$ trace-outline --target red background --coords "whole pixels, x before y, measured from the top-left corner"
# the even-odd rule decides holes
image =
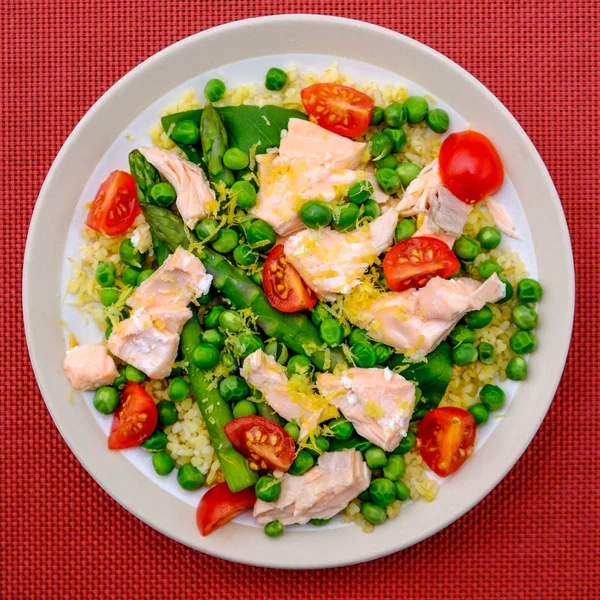
[[[2,167],[0,203],[2,216],[0,275],[4,300],[0,314],[5,381],[2,397],[0,516],[1,533],[0,598],[7,599],[246,598],[481,598],[532,599],[597,597],[600,588],[598,470],[599,389],[598,364],[598,174],[599,110],[598,45],[600,5],[599,0],[492,0],[440,2],[421,0],[272,1],[70,1],[2,0]],[[518,464],[494,492],[455,524],[414,548],[368,564],[318,572],[280,572],[235,565],[197,553],[160,535],[126,512],[96,485],[66,447],[46,410],[29,365],[20,314],[21,265],[29,218],[46,172],[65,138],[92,103],[115,81],[156,51],[190,34],[234,19],[288,12],[327,13],[366,20],[402,32],[433,47],[466,68],[498,96],[526,129],[546,162],[562,199],[574,244],[578,291],[578,313],[570,357],[558,394],[537,436]]]

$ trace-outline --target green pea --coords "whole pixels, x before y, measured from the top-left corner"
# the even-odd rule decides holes
[[[481,342],[477,347],[478,354],[479,360],[482,364],[490,365],[495,363],[496,359],[496,352],[494,346],[486,342]]]
[[[289,353],[287,347],[283,343],[273,340],[266,345],[265,350],[266,354],[271,356],[280,364],[285,365],[289,357]]]
[[[435,108],[428,112],[427,117],[427,122],[430,129],[435,132],[439,134],[443,134],[448,130],[450,122],[448,113],[444,110],[439,108]]]
[[[245,244],[241,244],[233,250],[233,259],[237,265],[242,266],[250,266],[256,263],[258,259],[257,254],[253,251],[249,245]]]
[[[219,326],[223,329],[227,331],[236,333],[241,331],[244,325],[243,319],[239,313],[233,310],[225,310],[219,314]]]
[[[478,268],[479,275],[484,279],[491,277],[494,273],[501,274],[505,269],[496,261],[492,259],[487,259],[480,264]]]
[[[512,308],[511,317],[512,321],[519,329],[527,331],[534,329],[538,326],[538,314],[533,308],[525,304],[519,304]]]
[[[242,150],[238,148],[229,148],[223,156],[223,162],[226,167],[232,170],[236,171],[244,169],[249,166],[249,157],[247,153]]]
[[[358,328],[353,328],[350,333],[348,339],[350,345],[352,346],[358,343],[370,343],[370,339],[362,329]]]
[[[388,479],[384,478],[377,478],[372,481],[369,488],[369,492],[372,499],[373,503],[380,507],[385,508],[391,504],[396,498],[396,489],[394,483]]]
[[[200,241],[203,241],[212,236],[213,236],[219,225],[218,221],[212,218],[208,218],[201,221],[196,225],[195,230],[196,235]]]
[[[262,271],[252,273],[251,278],[252,280],[257,286],[262,287],[263,281]]]
[[[403,129],[399,128],[386,128],[382,131],[388,134],[392,140],[393,143],[392,150],[393,153],[398,153],[404,146],[406,144],[407,138],[406,134]],[[392,168],[396,169],[397,165],[396,163]]]
[[[496,227],[486,226],[481,229],[478,233],[477,238],[483,248],[488,250],[496,248],[500,243],[502,239],[502,234]]]
[[[249,400],[245,399],[236,403],[232,411],[234,418],[238,418],[248,416],[257,415],[257,409],[255,403]]]
[[[365,520],[374,525],[379,525],[385,522],[387,518],[387,514],[385,509],[371,502],[364,502],[361,507],[361,513]]]
[[[286,86],[288,78],[286,72],[279,68],[273,67],[267,71],[265,79],[265,86],[267,90],[274,91],[280,91]]]
[[[537,340],[534,334],[529,331],[519,331],[511,336],[509,343],[512,350],[517,354],[525,354],[533,352],[537,345]]]
[[[385,132],[382,131],[375,134],[369,141],[371,154],[374,158],[374,160],[379,160],[390,154],[393,148],[393,139]]]
[[[119,249],[119,254],[122,261],[127,265],[136,267],[141,268],[142,259],[142,255],[133,245],[131,239],[127,238],[121,242]]]
[[[278,519],[267,524],[264,529],[264,533],[269,537],[275,538],[280,536],[284,534],[284,527]]]
[[[127,365],[125,369],[125,376],[128,381],[132,381],[136,383],[143,383],[146,379],[146,375],[141,371],[132,365]]]
[[[182,367],[173,367],[170,374],[172,378],[173,377],[181,377],[184,373],[184,371]]]
[[[333,228],[341,232],[347,232],[356,228],[360,214],[360,208],[358,205],[351,203],[343,203],[338,206],[333,216]]]
[[[387,125],[391,127],[399,127],[404,124],[407,120],[407,111],[405,106],[401,103],[390,103],[386,108],[384,112],[385,120]]]
[[[481,388],[479,395],[481,402],[485,405],[488,410],[493,411],[498,410],[504,406],[506,398],[503,390],[498,386],[491,384],[486,384]]]
[[[543,292],[542,286],[535,279],[525,278],[518,283],[517,290],[517,298],[524,303],[536,303],[542,298]]]
[[[124,283],[129,286],[133,287],[137,285],[137,281],[140,271],[133,267],[125,267],[122,278]]]
[[[506,302],[511,299],[514,293],[513,287],[509,281],[505,278],[499,277],[500,281],[505,284],[505,296],[499,300],[494,303],[498,304],[502,304]]]
[[[236,356],[243,360],[258,349],[264,349],[264,344],[258,335],[246,332],[244,333],[240,333],[234,340],[234,352]]]
[[[225,339],[223,335],[216,329],[208,329],[202,333],[202,338],[203,342],[214,345],[221,350],[224,348],[225,343]]]
[[[371,501],[371,497],[368,489],[359,494],[357,498],[362,502],[369,502]]]
[[[401,455],[393,454],[388,457],[387,462],[383,467],[383,471],[384,477],[393,481],[399,481],[405,473],[406,469],[406,464],[404,459]]]
[[[311,362],[306,356],[301,355],[297,355],[290,358],[287,364],[287,372],[289,376],[296,375],[310,376],[314,369],[314,367]]]
[[[481,250],[480,243],[476,240],[468,236],[461,236],[455,241],[453,249],[455,254],[461,259],[466,261],[474,260]]]
[[[118,301],[120,296],[120,292],[115,288],[104,288],[100,290],[100,300],[103,305],[107,307],[112,305]]]
[[[507,365],[506,370],[506,375],[508,379],[515,381],[521,381],[525,379],[527,375],[527,370],[528,370],[526,361],[522,357],[518,356],[510,359]]]
[[[375,165],[377,169],[386,168],[396,169],[399,164],[398,160],[395,155],[389,153],[389,155],[377,161],[376,161]]]
[[[400,178],[402,187],[407,188],[410,183],[418,176],[421,170],[420,166],[414,163],[410,162],[401,162],[396,169],[396,171]]]
[[[369,220],[373,220],[377,218],[381,215],[381,209],[378,203],[374,200],[370,199],[365,202],[362,206],[362,215]]]
[[[464,343],[471,344],[475,342],[476,336],[476,332],[464,325],[457,325],[451,333],[450,332],[449,338],[450,342],[454,345],[458,345]]]
[[[300,429],[296,424],[292,422],[288,422],[284,427],[285,431],[291,436],[294,442],[297,442],[299,438],[300,433]]]
[[[360,342],[353,345],[351,348],[352,357],[357,367],[364,368],[372,368],[376,363],[376,355],[372,344]]]
[[[481,309],[474,311],[469,312],[465,315],[464,319],[467,326],[473,329],[479,329],[483,328],[487,326],[492,322],[493,318],[493,313],[489,306],[485,305]]]
[[[108,340],[112,334],[113,329],[113,325],[111,324],[110,324],[105,328],[104,333],[104,338]]]
[[[176,192],[173,186],[167,182],[161,182],[153,185],[150,191],[150,197],[153,203],[159,206],[168,207],[176,200]],[[196,132],[198,131],[197,124],[196,126]]]
[[[279,480],[272,475],[264,475],[258,479],[255,485],[255,489],[256,497],[261,500],[267,502],[274,502],[279,497],[281,490],[281,485]]]
[[[400,481],[395,481],[394,484],[396,494],[396,498],[402,502],[407,501],[410,497],[410,490],[408,486],[404,482]]]
[[[178,417],[177,411],[172,402],[166,401],[161,401],[157,404],[158,420],[159,425],[164,427],[172,425],[176,422]]]
[[[373,110],[372,117],[371,115],[370,125],[375,126],[380,125],[383,121],[385,117],[385,110],[381,107],[375,106]]]
[[[378,469],[384,467],[387,463],[388,460],[384,451],[380,448],[375,446],[370,446],[364,453],[364,457],[368,467],[372,470]]]
[[[416,435],[412,432],[407,432],[406,436],[401,440],[399,444],[393,452],[395,454],[403,455],[410,451],[414,447],[416,443]]]
[[[111,263],[102,261],[98,263],[95,272],[95,278],[99,285],[103,287],[109,287],[113,286],[116,280],[116,273],[115,266]]]
[[[315,518],[317,519],[311,519],[310,518],[309,523],[314,526],[324,526],[328,524],[331,520],[330,518],[325,519],[321,519]]]
[[[244,379],[235,375],[230,375],[221,380],[219,384],[219,390],[222,396],[226,401],[239,400],[247,397],[249,393],[248,385]]]
[[[204,96],[211,102],[217,102],[222,99],[226,91],[226,87],[223,81],[217,78],[214,78],[207,81],[204,88]]]
[[[249,210],[255,206],[257,198],[256,190],[250,182],[245,180],[237,181],[231,186],[230,195],[235,196],[237,206],[245,210]]]
[[[119,393],[114,387],[104,386],[97,389],[94,394],[93,403],[95,408],[101,413],[106,415],[111,414],[116,410],[119,404]]]
[[[222,313],[226,310],[224,306],[220,305],[216,305],[210,309],[208,313],[204,316],[204,326],[207,328],[214,328],[218,326],[219,322],[219,318]]]
[[[308,451],[303,449],[304,450],[300,450],[293,462],[288,471],[292,475],[297,476],[301,476],[314,466],[315,462],[314,458]]]
[[[422,122],[427,116],[429,109],[428,104],[424,97],[420,96],[411,96],[405,101],[404,105],[406,109],[408,123],[415,124]]]
[[[468,412],[470,412],[474,419],[477,425],[483,425],[488,421],[489,417],[489,413],[488,409],[485,405],[481,403],[477,403],[468,408]]]
[[[128,381],[126,377],[125,376],[125,367],[121,366],[119,368],[119,377],[113,381],[112,385],[115,389],[120,390],[124,388]]]
[[[399,242],[408,239],[412,237],[416,231],[416,224],[414,219],[410,219],[404,218],[396,224],[395,233],[395,238],[396,242]]]
[[[205,476],[201,471],[191,464],[184,465],[178,470],[177,477],[177,481],[182,488],[187,491],[194,491],[199,489],[205,484]]]
[[[311,311],[310,317],[313,323],[318,327],[324,319],[329,317],[330,315],[329,311],[325,307],[325,305],[321,303],[317,303]]]
[[[274,246],[276,242],[276,234],[272,227],[267,222],[257,219],[249,226],[246,235],[247,243],[254,249],[256,249],[263,253],[270,251]]]
[[[389,359],[393,352],[393,348],[390,347],[381,343],[377,343],[373,345],[376,357],[376,364],[380,365],[384,363]]]
[[[179,143],[188,145],[197,143],[199,136],[199,127],[196,121],[186,119],[178,122],[173,129],[170,136],[173,140]]]
[[[230,188],[234,185],[235,181],[235,176],[229,168],[225,167],[222,172],[217,175],[215,179],[215,183],[224,183],[225,187]]]
[[[460,366],[464,366],[476,362],[478,357],[477,351],[473,344],[469,343],[461,343],[452,350],[452,358],[453,364]]]
[[[376,171],[376,178],[378,183],[383,192],[390,195],[394,194],[400,189],[401,183],[400,177],[394,169],[383,168]]]
[[[321,436],[317,436],[314,438],[314,442],[315,448],[307,447],[306,450],[315,457],[317,457],[324,453],[328,451],[330,444],[326,437]]]
[[[164,432],[158,429],[152,433],[150,437],[145,440],[141,445],[142,448],[150,452],[156,452],[165,450],[168,442],[167,436]]]
[[[329,429],[333,432],[335,439],[345,440],[349,439],[354,433],[354,428],[352,424],[346,419],[342,417],[337,418],[332,420],[328,423]]]
[[[237,361],[235,357],[232,353],[226,352],[222,352],[220,358],[220,362],[223,367],[229,371],[237,370],[238,366],[239,366]]]
[[[327,226],[331,223],[333,216],[333,211],[328,203],[320,200],[312,200],[303,204],[300,210],[300,218],[306,227],[317,230]]]
[[[374,192],[374,188],[371,182],[366,180],[358,180],[352,183],[348,191],[348,199],[353,203],[359,205],[370,199]]]
[[[142,284],[145,281],[150,278],[155,271],[152,269],[144,269],[146,270],[142,270],[138,276],[137,283],[138,286]]]
[[[319,327],[319,332],[321,337],[327,346],[331,347],[338,346],[344,338],[344,331],[342,325],[334,318],[329,317],[324,319]]]
[[[175,463],[173,459],[170,455],[163,451],[152,454],[152,463],[155,470],[158,475],[163,476],[169,475],[175,467]]]
[[[183,378],[177,377],[170,381],[168,388],[168,395],[171,401],[176,402],[182,401],[188,397],[190,393],[190,386]]]
[[[239,243],[239,235],[234,229],[228,228],[220,229],[214,238],[211,243],[213,249],[222,254],[230,253]]]

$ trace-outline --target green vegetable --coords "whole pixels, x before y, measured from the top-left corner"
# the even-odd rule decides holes
[[[273,67],[268,70],[266,75],[265,82],[265,86],[268,90],[273,91],[280,91],[286,86],[287,82],[287,75],[284,70],[277,68]]]
[[[333,211],[328,203],[320,200],[311,200],[303,204],[300,210],[300,217],[305,226],[311,229],[320,229],[327,226],[331,223],[333,216]]]
[[[533,352],[537,345],[537,340],[534,334],[529,331],[519,331],[511,336],[509,343],[512,350],[517,354],[525,354]]]
[[[542,297],[543,293],[542,286],[535,280],[529,278],[525,278],[518,283],[517,290],[517,297],[521,303],[537,303]]]
[[[279,342],[275,341],[270,341],[265,348],[265,353],[271,356],[280,364],[285,365],[289,357],[289,353],[287,347],[283,344]]]
[[[351,203],[343,203],[338,206],[333,217],[333,228],[341,232],[347,232],[356,228],[360,214],[360,208],[358,205]]]
[[[257,254],[247,244],[243,244],[236,247],[233,251],[232,257],[236,264],[240,266],[249,266],[254,264],[257,262],[258,258]]]
[[[485,327],[490,324],[493,319],[493,315],[492,311],[489,306],[485,305],[481,309],[469,312],[465,315],[464,319],[467,326],[473,329],[480,329]]]
[[[185,400],[190,394],[190,386],[183,378],[177,377],[170,381],[168,388],[168,394],[170,401],[177,402]]]
[[[158,429],[153,432],[151,436],[144,441],[141,445],[141,447],[150,452],[164,451],[166,448],[168,440],[167,441],[167,436],[164,432]]]
[[[477,403],[469,407],[468,410],[474,418],[477,425],[483,425],[488,421],[489,417],[489,412],[485,405],[481,403]]]
[[[477,238],[483,248],[488,250],[496,248],[500,243],[502,239],[502,234],[496,227],[486,226],[481,229],[478,233]]]
[[[314,458],[308,451],[303,449],[299,451],[291,466],[288,471],[292,475],[297,476],[301,476],[314,466],[315,462]]]
[[[257,414],[257,409],[255,403],[249,400],[245,399],[236,403],[233,409],[233,417],[236,418],[255,415]]]
[[[391,127],[399,127],[405,123],[407,119],[407,111],[405,106],[401,103],[392,103],[387,106],[384,113],[385,117],[386,124]]]
[[[445,133],[448,130],[450,122],[448,113],[444,110],[439,108],[434,108],[428,112],[427,117],[427,122],[430,129],[435,132],[441,134]]]
[[[111,414],[116,410],[119,404],[119,393],[114,387],[104,386],[97,389],[94,394],[93,403],[95,408],[101,413],[106,415]]]
[[[510,359],[507,365],[506,370],[506,375],[508,379],[515,381],[520,381],[525,379],[527,375],[527,370],[528,370],[526,361],[522,357],[518,356]]]
[[[196,225],[195,230],[196,235],[200,241],[203,241],[210,237],[214,235],[214,233],[218,228],[219,224],[217,220],[212,218],[208,218],[201,221]]]
[[[391,504],[396,498],[396,489],[394,483],[388,479],[384,478],[379,478],[372,480],[369,489],[369,493],[375,505],[385,508]]]
[[[223,161],[223,157],[227,149],[228,143],[228,136],[220,116],[209,101],[203,109],[200,121],[200,136],[204,162],[207,166],[208,170],[209,178],[213,181],[224,172],[225,168]]]
[[[197,123],[192,120],[182,120],[176,124],[171,133],[170,136],[176,143],[191,145],[197,143],[199,139],[199,128]]]
[[[528,331],[537,327],[538,325],[538,315],[536,311],[528,305],[524,304],[519,304],[512,308],[511,317],[512,321],[519,329]]]
[[[377,169],[386,168],[396,169],[399,164],[398,160],[395,155],[389,153],[389,155],[377,161],[376,161],[375,165]]]
[[[376,363],[376,354],[372,344],[368,343],[358,342],[351,347],[352,356],[357,367],[364,368],[372,368]]]
[[[371,502],[364,502],[361,507],[361,513],[364,518],[370,523],[374,525],[379,525],[385,522],[387,515],[385,509]]]
[[[204,95],[209,102],[217,102],[222,99],[225,93],[226,89],[225,83],[221,80],[217,78],[214,78],[207,81],[204,88]]]
[[[309,453],[315,457],[317,457],[324,453],[328,451],[330,444],[327,438],[320,436],[315,436],[314,441],[314,447],[307,447],[306,449]]]
[[[169,255],[169,252],[165,245],[159,240],[152,235],[152,242],[157,262],[160,267]]]
[[[314,367],[311,362],[310,359],[303,355],[295,355],[290,358],[287,365],[287,372],[289,376],[296,375],[301,375],[310,376],[314,369]]]
[[[274,502],[279,497],[281,490],[281,486],[280,481],[271,475],[266,475],[261,477],[260,477],[256,483],[255,488],[256,497],[261,500],[267,502]]]
[[[175,463],[173,459],[170,455],[163,451],[152,454],[152,463],[155,470],[158,475],[163,476],[169,475],[173,470],[175,466]]]
[[[141,271],[132,267],[125,267],[122,278],[124,283],[129,286],[133,287],[137,285],[138,278]]]
[[[350,345],[352,346],[358,343],[370,343],[371,341],[370,339],[362,329],[358,328],[353,328],[350,333],[348,339]]]
[[[478,268],[479,275],[484,279],[491,277],[493,273],[497,273],[498,275],[504,271],[503,267],[496,261],[492,259],[487,259],[480,264]]]
[[[264,349],[264,344],[258,335],[247,332],[245,332],[238,335],[234,340],[234,351],[236,356],[243,360],[258,349]]]
[[[461,236],[455,241],[453,249],[455,254],[461,259],[467,261],[474,260],[480,252],[480,243],[476,240],[467,236]]]
[[[139,202],[146,202],[151,200],[150,193],[153,186],[161,181],[159,173],[145,158],[139,150],[135,149],[129,153],[128,158],[130,171],[136,183],[136,188]]]
[[[489,365],[495,363],[496,359],[496,352],[494,346],[486,342],[481,342],[477,347],[479,361],[483,364]]]
[[[496,301],[496,304],[501,304],[506,302],[511,299],[514,293],[513,287],[510,282],[506,279],[502,277],[499,277],[500,281],[504,283],[505,285],[505,296],[499,300]]]
[[[395,238],[396,242],[399,242],[408,239],[412,237],[416,231],[416,224],[414,219],[410,219],[404,218],[396,224],[395,234]]]
[[[381,107],[375,106],[373,110],[372,117],[371,115],[370,125],[375,126],[380,125],[383,121],[385,117],[385,110]]]
[[[407,139],[406,134],[403,129],[399,128],[384,128],[383,132],[388,134],[392,140],[393,143],[392,150],[393,153],[398,153],[403,148],[406,143]],[[398,164],[395,164],[392,168],[396,168]]]
[[[98,263],[95,272],[95,278],[99,285],[103,287],[110,287],[114,285],[116,280],[116,273],[115,266],[111,263],[102,261]]]
[[[408,123],[415,124],[422,122],[427,116],[429,108],[427,102],[423,96],[411,96],[405,101],[404,105],[406,109]]]
[[[335,319],[329,316],[328,318],[324,319],[319,327],[319,332],[322,339],[325,344],[330,347],[338,346],[344,338],[344,333],[342,325]]]
[[[402,455],[408,452],[415,446],[416,442],[416,435],[412,432],[408,431],[406,435],[400,442],[396,449],[392,452],[395,454],[399,454]]]
[[[453,345],[457,345],[463,343],[467,343],[471,344],[475,342],[476,337],[476,333],[471,329],[465,325],[457,325],[451,333],[450,332],[449,339]]]
[[[354,432],[354,428],[350,422],[342,417],[340,417],[329,421],[328,426],[333,433],[335,438],[341,440],[347,440],[351,437]]]
[[[460,366],[464,366],[476,362],[478,357],[477,351],[473,344],[469,343],[463,343],[455,347],[452,351],[452,360],[454,364]]]
[[[218,230],[218,232],[211,242],[212,248],[216,251],[222,254],[226,254],[232,251],[239,244],[239,238],[238,233],[233,229],[226,228]]]
[[[402,187],[407,188],[410,183],[418,176],[421,170],[420,166],[414,163],[410,162],[401,162],[396,169],[396,171],[400,178]]]
[[[226,310],[224,306],[220,305],[216,305],[210,309],[208,313],[204,316],[204,326],[207,328],[216,328],[219,324],[219,319],[221,314]]]
[[[231,187],[230,194],[236,198],[237,206],[245,210],[249,210],[255,206],[257,198],[256,189],[249,181],[243,180],[235,182]]]
[[[406,464],[404,459],[401,455],[393,454],[388,457],[387,462],[383,467],[383,473],[386,478],[393,481],[400,481],[406,470]]]
[[[376,358],[376,364],[382,364],[386,362],[390,357],[393,353],[393,348],[385,345],[381,343],[375,343],[374,347]]]
[[[364,453],[364,457],[368,467],[372,470],[384,467],[387,463],[388,460],[384,451],[380,448],[375,446],[370,446]]]
[[[408,500],[410,497],[410,490],[408,486],[404,482],[400,481],[395,481],[394,483],[396,494],[396,498],[402,502]]]
[[[382,131],[375,134],[369,141],[371,155],[373,156],[373,160],[379,160],[389,155],[393,148],[393,139],[385,132]]]
[[[225,343],[225,339],[223,335],[216,329],[209,329],[202,333],[202,341],[208,344],[212,344],[221,350],[224,348]]]
[[[226,310],[220,313],[219,320],[219,326],[223,329],[230,332],[239,332],[243,329],[244,322],[240,314],[233,310]]]
[[[230,371],[238,369],[238,363],[235,357],[232,353],[227,352],[223,352],[220,357],[220,362],[226,369]]]
[[[362,213],[364,217],[373,220],[377,218],[381,215],[381,210],[379,204],[374,200],[370,199],[365,202],[362,206]]]
[[[146,379],[146,375],[141,371],[132,365],[127,365],[125,369],[125,376],[128,381],[132,381],[139,384],[143,383]]]
[[[229,148],[225,153],[223,157],[223,162],[225,166],[232,170],[238,171],[246,168],[249,164],[249,157],[247,153],[242,150],[238,148]]]
[[[251,275],[251,279],[254,284],[261,288],[262,288],[263,282],[262,271],[258,272],[256,272]]]
[[[348,198],[350,202],[358,205],[362,204],[370,198],[374,192],[374,188],[371,182],[366,180],[358,180],[352,183],[348,191]]]
[[[489,411],[493,411],[498,410],[504,406],[506,400],[504,391],[498,386],[491,384],[486,384],[481,388],[479,395],[481,401]]]
[[[278,537],[284,534],[284,527],[278,519],[267,524],[264,529],[264,533],[269,537]]]
[[[324,319],[329,317],[331,315],[327,309],[324,304],[319,302],[315,306],[311,311],[310,317],[312,322],[318,327]]]
[[[111,385],[116,389],[118,390],[122,390],[125,386],[127,383],[127,379],[125,376],[125,367],[121,366],[118,369],[119,372],[119,376],[115,379]]]
[[[249,227],[246,233],[247,243],[254,249],[258,250],[262,253],[267,253],[275,246],[276,240],[276,234],[271,225],[264,221],[256,219]]]
[[[152,269],[145,269],[140,272],[138,276],[137,283],[138,287],[140,285],[150,277],[152,276],[152,275],[155,271]]]
[[[401,183],[400,177],[394,169],[383,168],[376,171],[376,178],[378,183],[383,192],[387,194],[395,194],[400,189]]]
[[[177,420],[177,410],[171,402],[165,401],[161,401],[157,404],[158,418],[158,425],[165,427],[174,424]]]
[[[134,248],[133,244],[129,238],[127,238],[121,242],[119,249],[119,254],[122,261],[127,265],[140,268],[141,267],[142,257],[141,253]]]
[[[314,526],[324,526],[328,524],[331,520],[330,518],[326,519],[311,519],[310,518],[309,523]]]
[[[356,436],[352,436],[347,439],[330,438],[329,452],[340,451],[346,449],[355,449],[363,454],[368,448],[372,446],[371,442],[361,437]]]
[[[199,489],[205,484],[205,476],[194,466],[188,463],[184,465],[178,470],[177,477],[177,481],[182,488],[187,491],[194,491]]]
[[[249,390],[247,383],[243,378],[236,375],[230,375],[221,380],[219,384],[219,391],[222,397],[227,401],[239,400],[248,396]]]

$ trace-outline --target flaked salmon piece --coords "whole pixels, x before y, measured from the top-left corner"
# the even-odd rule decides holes
[[[139,308],[132,313],[130,317],[122,321],[114,327],[108,341],[108,348],[112,354],[143,372],[151,379],[163,379],[169,375],[176,358],[179,341],[179,335],[169,330],[163,322],[153,320],[148,311],[143,308]]]
[[[492,198],[491,197],[487,199],[487,207],[489,212],[492,217],[497,228],[503,233],[510,237],[517,239],[521,239],[516,230],[516,226],[505,208]]]
[[[338,408],[345,418],[353,424],[358,434],[385,450],[389,452],[393,451],[407,433],[415,402],[415,385],[388,369],[368,368],[351,368],[337,375],[326,373],[320,374],[317,379],[318,390],[330,403]]]
[[[429,204],[429,195],[442,183],[439,174],[439,165],[437,157],[428,165],[424,167],[416,178],[409,184],[396,208],[401,216],[412,216],[426,212]]]
[[[127,300],[127,305],[133,309],[142,308],[148,309],[163,308],[175,309],[184,308],[194,299],[205,294],[209,291],[212,280],[212,275],[208,274],[201,261],[191,253],[180,247],[173,253],[163,263],[147,280],[145,280]]]
[[[193,228],[199,220],[203,219],[215,213],[219,207],[215,193],[212,189],[204,173],[200,167],[191,162],[181,158],[174,153],[162,150],[155,147],[143,147],[138,149],[142,154],[164,177],[174,188],[177,194],[176,205],[186,226]]]
[[[333,300],[337,294],[345,294],[360,283],[360,278],[381,253],[392,245],[398,215],[394,208],[389,208],[378,218],[354,231],[345,233],[326,228],[319,230],[304,230],[288,238],[284,246],[284,252],[288,260],[296,269],[307,285],[322,299]]]
[[[312,519],[328,519],[342,511],[347,505],[370,485],[370,472],[360,452],[352,449],[342,451],[325,453],[319,457],[317,465],[301,476],[295,476],[285,473],[281,479],[281,493],[275,502],[256,501],[253,513],[259,524],[263,525],[278,519],[283,525],[303,524]]]
[[[192,311],[186,307],[178,307],[180,308],[168,307],[166,308],[160,307],[146,309],[156,327],[161,328],[165,328],[169,331],[178,335],[180,335],[184,325],[192,316]]]
[[[252,353],[244,361],[239,374],[253,387],[262,393],[266,402],[275,412],[288,421],[294,420],[301,427],[300,440],[304,439],[318,428],[318,422],[327,404],[324,399],[308,390],[304,391],[293,386],[288,378],[285,367],[277,363],[275,359],[259,349]]]
[[[141,253],[146,253],[152,245],[152,238],[149,225],[142,215],[141,216],[140,222],[135,228],[130,237],[131,242],[135,250],[139,251]]]
[[[80,390],[94,390],[102,386],[109,385],[119,376],[115,363],[112,357],[108,354],[106,345],[86,345],[76,346],[67,352],[63,361],[63,367],[68,378],[75,389]]]
[[[467,312],[480,309],[487,303],[496,301],[505,296],[505,285],[498,277],[495,273],[483,283],[469,278],[460,278],[447,280],[437,277],[433,278],[422,289],[414,289],[399,293],[389,292],[374,300],[368,307],[359,309],[348,316],[354,324],[365,329],[371,338],[394,347],[399,351],[415,357],[420,357],[426,355],[435,349]]]

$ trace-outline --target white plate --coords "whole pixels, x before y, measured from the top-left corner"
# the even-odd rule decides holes
[[[574,278],[570,243],[560,203],[546,169],[530,141],[513,118],[490,92],[455,64],[430,49],[396,33],[364,23],[327,17],[290,15],[237,22],[192,36],[148,59],[112,87],[83,118],[61,150],[42,188],[30,226],[25,259],[23,290],[25,325],[31,358],[42,393],[61,434],[87,470],[112,497],[151,526],[188,545],[223,558],[260,565],[286,568],[323,567],[364,561],[410,546],[448,525],[475,504],[497,484],[524,451],[548,409],[563,369],[570,338],[574,303]],[[136,449],[121,453],[107,451],[105,437],[110,420],[89,409],[91,394],[73,394],[61,368],[65,345],[59,320],[65,319],[80,341],[98,341],[102,335],[60,300],[69,271],[64,257],[76,255],[85,205],[110,170],[127,167],[127,154],[132,148],[148,143],[147,128],[157,122],[160,108],[177,99],[185,88],[200,91],[208,77],[221,76],[231,85],[260,82],[269,65],[292,65],[321,71],[336,59],[341,70],[358,80],[365,78],[404,84],[410,93],[429,92],[450,112],[453,129],[461,129],[467,121],[493,139],[502,157],[509,178],[501,193],[525,240],[515,245],[531,274],[541,279],[546,293],[540,308],[539,348],[533,356],[527,381],[509,390],[514,397],[501,419],[495,419],[480,432],[477,452],[458,474],[445,481],[435,501],[406,504],[397,519],[366,535],[354,526],[290,529],[282,539],[270,540],[246,517],[204,539],[196,532],[194,511],[199,495],[182,492],[172,476],[163,479],[154,474],[148,453]]]

